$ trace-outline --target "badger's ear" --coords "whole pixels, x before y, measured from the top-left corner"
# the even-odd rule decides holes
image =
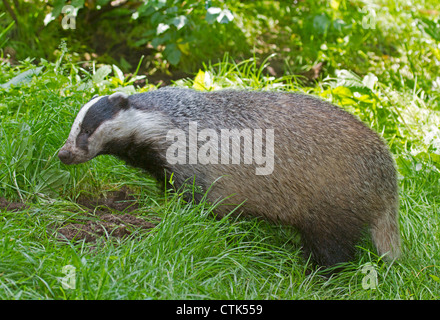
[[[127,109],[129,106],[128,96],[126,93],[120,92],[116,92],[109,96],[109,102],[117,106],[122,109]]]

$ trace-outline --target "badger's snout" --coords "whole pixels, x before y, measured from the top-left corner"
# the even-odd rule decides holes
[[[69,150],[63,149],[61,149],[58,154],[59,159],[65,164],[72,164],[74,159],[72,154]]]

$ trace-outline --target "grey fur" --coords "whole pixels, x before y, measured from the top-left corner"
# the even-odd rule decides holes
[[[235,205],[245,202],[240,208],[243,214],[262,217],[277,222],[295,226],[301,233],[305,254],[318,264],[329,266],[352,259],[354,248],[365,227],[369,228],[380,255],[386,254],[388,259],[398,258],[400,251],[400,241],[398,221],[398,190],[394,163],[387,147],[379,136],[355,117],[335,106],[315,98],[301,94],[227,90],[212,92],[199,92],[187,89],[165,88],[127,97],[129,107],[143,113],[160,115],[161,121],[158,130],[141,136],[143,131],[150,132],[149,123],[137,129],[134,135],[143,137],[145,144],[114,137],[101,153],[109,153],[120,157],[133,165],[149,171],[159,179],[163,176],[157,170],[164,170],[169,174],[174,173],[175,182],[178,187],[195,175],[196,183],[206,190],[214,183],[207,197],[212,203],[231,195],[227,200],[231,207],[224,202],[217,209],[218,215],[226,215]],[[255,165],[209,164],[181,164],[171,165],[165,161],[165,153],[171,142],[166,141],[166,132],[173,128],[187,129],[189,121],[196,121],[199,129],[209,128],[218,131],[227,128],[275,129],[274,169],[271,175],[255,175]],[[119,148],[107,147],[113,143]],[[137,152],[144,147],[146,152]],[[128,146],[126,150],[118,146]],[[151,161],[157,165],[150,166]]]

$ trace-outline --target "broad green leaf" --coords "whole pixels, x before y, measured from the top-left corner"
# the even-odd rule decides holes
[[[114,92],[121,92],[125,93],[129,95],[135,94],[136,92],[136,90],[134,86],[132,85],[127,85],[125,86],[120,86],[115,89],[114,88]]]
[[[376,83],[378,79],[374,74],[369,73],[363,78],[362,82],[365,86],[366,87],[372,90],[373,90]]]
[[[43,170],[40,175],[40,182],[36,186],[36,192],[46,194],[56,194],[58,189],[69,182],[70,174],[71,173],[54,167]]]
[[[61,13],[63,7],[65,6],[66,2],[65,0],[55,0],[53,4],[53,8],[52,12],[51,12],[45,16],[44,21],[43,21],[45,26],[49,23],[57,18]]]
[[[216,21],[220,23],[227,23],[233,20],[235,18],[234,17],[232,13],[229,9],[223,9],[216,7],[209,7],[211,8],[207,9],[207,13],[205,17],[206,21],[210,24],[214,23]]]
[[[180,50],[176,49],[177,50],[174,50],[167,55],[167,59],[171,64],[176,65],[178,64],[180,60],[181,54]]]
[[[100,67],[92,77],[93,82],[98,83],[100,83],[111,73],[112,69],[109,65],[105,65],[101,67]]]
[[[159,23],[159,25],[157,27],[156,31],[157,35],[159,35],[163,33],[169,29],[171,27],[167,24],[163,23]]]
[[[341,86],[334,88],[332,91],[333,94],[338,96],[341,97],[352,97],[352,93],[350,89],[346,87],[342,86]]]
[[[440,155],[435,153],[431,153],[429,154],[431,159],[434,163],[437,168],[440,168]]]
[[[117,66],[113,64],[113,71],[114,73],[121,82],[122,83],[123,83],[125,78],[123,73]]]
[[[336,85],[337,86],[354,87],[365,88],[365,86],[362,82],[361,78],[359,76],[352,72],[348,70],[340,69],[342,70],[336,70],[335,73],[337,78]]]
[[[431,274],[429,274],[432,279],[436,282],[440,282],[440,278],[438,276]]]
[[[131,84],[138,80],[140,80],[146,78],[146,75],[139,75],[141,76],[136,76],[132,77],[127,81],[124,83],[127,85]]]
[[[194,81],[193,86],[194,89],[203,91],[210,90],[212,86],[212,77],[210,73],[210,72],[207,71],[205,72],[201,70],[200,69],[198,73],[196,76]]]
[[[169,44],[171,45],[167,45],[166,49],[164,50],[164,54],[166,58],[171,64],[176,65],[179,63],[181,55],[181,53],[176,44]]]
[[[205,90],[204,82],[205,72],[201,70],[200,69],[198,73],[196,76],[193,84],[193,88],[197,90]]]
[[[234,19],[234,17],[230,10],[228,9],[223,9],[220,13],[217,18],[217,21],[220,23],[228,23]]]
[[[313,20],[313,27],[318,34],[322,34],[326,33],[331,23],[330,19],[328,18],[326,14],[318,14],[320,15],[316,15]]]
[[[6,83],[0,85],[1,88],[10,89],[11,85],[16,86],[23,85],[21,84],[29,83],[32,79],[34,75],[38,75],[44,67],[38,67],[36,68],[27,70],[21,73],[10,80]]]
[[[206,21],[210,24],[213,24],[216,20],[216,19],[220,13],[221,12],[221,8],[215,7],[210,7],[207,11],[206,15],[205,16]]]
[[[187,20],[186,16],[181,15],[177,17],[175,17],[172,21],[173,25],[175,25],[178,31],[179,30],[185,26],[188,20]]]

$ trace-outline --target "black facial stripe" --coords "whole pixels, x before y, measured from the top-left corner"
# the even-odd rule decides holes
[[[108,101],[108,97],[103,97],[93,105],[89,109],[85,115],[81,127],[80,134],[84,133],[89,137],[102,123],[115,117],[120,110],[117,106],[113,105]]]

